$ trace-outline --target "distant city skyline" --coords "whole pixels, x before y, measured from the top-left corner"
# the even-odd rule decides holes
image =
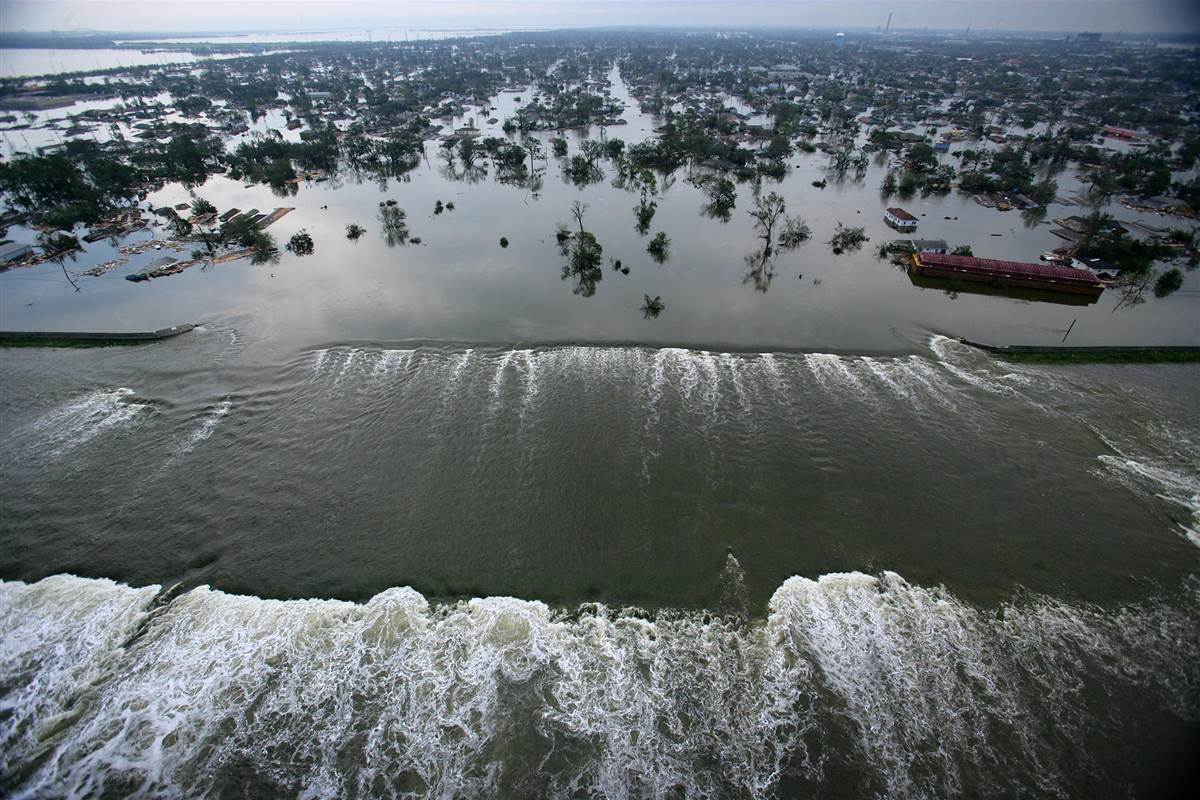
[[[882,29],[891,13],[893,29],[1040,31],[1123,33],[1200,33],[1200,12],[1186,0],[899,0],[890,3],[885,0],[750,0],[740,3],[723,0],[459,0],[392,2],[377,0],[159,0],[0,0],[0,31],[11,31],[193,32],[344,30],[371,28],[483,28],[639,26],[758,28],[764,27]]]

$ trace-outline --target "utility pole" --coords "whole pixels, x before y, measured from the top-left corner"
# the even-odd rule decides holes
[[[1065,343],[1066,340],[1078,319],[1074,319],[1064,335],[1064,336],[1060,343]]]

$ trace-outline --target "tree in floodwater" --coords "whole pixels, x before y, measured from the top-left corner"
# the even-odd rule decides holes
[[[786,209],[785,200],[777,192],[770,192],[767,196],[760,195],[756,200],[754,208],[748,211],[749,215],[755,219],[755,227],[764,243],[764,249],[767,256],[771,255],[774,245],[774,229],[780,218],[784,216]]]
[[[535,167],[535,159],[540,158],[544,158],[544,147],[542,141],[535,137],[525,137],[522,142],[521,145],[528,155],[529,161],[529,169],[532,171]]]
[[[692,184],[704,192],[706,200],[701,212],[710,217],[718,219],[726,223],[730,220],[732,211],[736,204],[736,188],[733,182],[727,178],[719,176],[709,175],[691,180]]]
[[[478,149],[475,140],[469,137],[465,137],[458,142],[458,155],[465,169],[470,170],[475,167],[475,160],[478,154]]]
[[[378,217],[380,221],[384,238],[389,247],[393,247],[399,244],[403,245],[408,242],[410,235],[406,220],[406,212],[397,206],[395,199],[379,203]]]
[[[1160,274],[1154,286],[1154,293],[1156,297],[1161,298],[1168,296],[1178,290],[1183,284],[1183,272],[1177,268],[1173,268]]]
[[[634,210],[636,221],[635,229],[638,234],[643,236],[647,234],[657,209],[657,203],[650,198],[657,193],[657,181],[653,173],[645,168],[637,171],[631,171],[626,178],[625,185],[631,188],[637,188],[640,192],[640,199]]]
[[[37,235],[37,241],[44,254],[54,259],[67,256],[69,254],[74,258],[73,253],[81,248],[79,239],[74,235],[60,231],[42,232]]]
[[[191,212],[194,217],[199,217],[211,214],[216,214],[217,209],[211,202],[201,197],[195,196],[191,204]]]
[[[838,221],[834,236],[829,241],[833,254],[838,255],[848,251],[852,252],[861,249],[862,245],[869,240],[863,227],[846,227]]]
[[[883,198],[889,198],[898,191],[898,182],[893,171],[889,171],[882,182],[880,189],[880,193]]]
[[[656,262],[660,264],[664,263],[669,257],[670,240],[665,232],[659,231],[650,241],[647,246],[647,251]]]
[[[279,251],[272,236],[268,233],[256,228],[245,235],[239,244],[251,249],[251,263],[256,265],[268,263],[276,263],[279,259]]]
[[[187,222],[192,231],[192,235],[203,244],[208,257],[213,256],[216,250],[224,246],[228,241],[222,232],[223,226],[219,224],[216,214],[217,210],[214,204],[199,196],[193,198],[191,205],[191,217]]]
[[[653,318],[657,318],[665,309],[665,305],[660,296],[655,296],[652,300],[649,295],[644,295],[644,302],[641,308],[644,318],[648,319]]]
[[[356,223],[351,223],[346,226],[346,238],[351,241],[356,241],[367,231]]]
[[[173,213],[168,223],[168,229],[175,238],[179,239],[183,239],[192,235],[193,231],[193,225],[186,218]]]
[[[657,208],[657,203],[650,201],[642,200],[634,209],[636,219],[635,230],[640,235],[646,235],[648,232]]]
[[[779,239],[779,247],[783,250],[791,250],[798,247],[809,239],[812,231],[800,217],[787,217],[780,232]]]
[[[572,292],[584,297],[590,297],[595,294],[597,282],[602,279],[603,273],[601,265],[603,249],[592,232],[585,230],[584,218],[588,205],[577,200],[572,204],[571,213],[579,230],[573,234],[561,223],[555,233],[561,255],[567,259],[567,263],[562,267],[562,280],[573,279],[577,282]]]
[[[774,265],[777,250],[786,251],[796,249],[811,237],[811,230],[800,216],[787,216],[785,200],[775,192],[756,197],[754,208],[747,212],[755,219],[755,226],[762,244],[754,251],[743,258],[748,268],[743,283],[752,283],[757,291],[766,292],[775,274]],[[782,224],[779,234],[776,241],[776,227]]]
[[[305,229],[301,229],[290,238],[286,245],[287,250],[298,256],[302,256],[311,255],[314,251],[314,242],[311,236]]]

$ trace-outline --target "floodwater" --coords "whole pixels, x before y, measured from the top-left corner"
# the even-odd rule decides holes
[[[181,51],[125,49],[100,49],[0,48],[0,78],[10,78],[94,71],[123,67],[192,63],[201,61],[204,57]]]
[[[813,229],[813,240],[780,258],[766,292],[746,279],[751,188],[744,184],[728,225],[700,214],[701,196],[680,176],[660,196],[652,229],[672,237],[670,259],[655,264],[632,225],[636,197],[605,182],[579,190],[563,181],[552,158],[540,190],[446,178],[435,147],[408,181],[306,183],[293,198],[215,177],[198,191],[221,208],[297,207],[270,229],[281,242],[301,227],[314,234],[316,254],[271,265],[222,264],[136,285],[122,279],[159,250],[72,289],[58,264],[0,275],[0,328],[143,329],[196,320],[197,331],[147,347],[0,350],[0,704],[0,792],[17,796],[710,797],[1185,796],[1200,735],[1200,369],[1193,364],[1056,366],[1001,363],[951,338],[1040,343],[1091,343],[1197,343],[1195,274],[1176,296],[1116,310],[1113,297],[1082,307],[922,288],[867,250],[834,257],[825,243],[839,219],[885,239],[875,166],[863,184],[811,188],[821,161],[806,157],[778,190]],[[1056,242],[1047,230],[953,196],[906,204],[923,218],[920,235],[973,244],[978,255],[1031,258]],[[553,232],[576,198],[588,203],[587,226],[631,274],[607,270],[590,298],[562,277]],[[374,214],[381,200],[397,199],[421,244],[387,247]],[[618,134],[634,140],[653,125],[630,110]],[[112,257],[103,242],[67,270]],[[639,310],[647,294],[667,304],[657,319]],[[353,220],[369,230],[356,244],[341,232]],[[187,199],[169,188],[153,204]],[[457,206],[435,216],[437,198]]]
[[[376,27],[372,28],[354,28],[331,30],[264,31],[229,34],[197,34],[193,36],[154,38],[154,42],[180,44],[239,44],[243,43],[272,44],[298,42],[393,42],[427,40],[440,40],[458,38],[497,35],[518,30],[527,31],[537,28],[519,28],[470,27],[466,28],[444,27],[438,28]],[[129,40],[125,43],[136,44],[143,40]]]
[[[637,235],[633,210],[640,195],[612,186],[612,165],[601,182],[580,188],[570,185],[553,156],[537,163],[543,174],[538,187],[503,185],[493,173],[464,180],[461,165],[449,172],[437,141],[430,141],[423,164],[404,178],[379,183],[347,172],[323,182],[305,182],[292,197],[216,176],[194,191],[220,209],[296,207],[270,230],[281,244],[303,227],[317,243],[315,255],[261,267],[238,262],[135,285],[122,278],[163,254],[156,251],[100,278],[80,278],[77,293],[56,263],[0,273],[0,308],[6,329],[147,329],[236,313],[271,331],[270,341],[292,349],[340,340],[394,341],[407,339],[497,343],[645,343],[761,350],[798,349],[855,352],[914,352],[909,341],[931,331],[998,344],[1057,344],[1070,328],[1070,344],[1194,344],[1200,341],[1200,272],[1187,273],[1184,287],[1172,296],[1131,306],[1114,290],[1088,306],[977,294],[952,285],[931,288],[915,284],[905,271],[874,255],[878,244],[901,237],[882,220],[883,208],[898,203],[922,219],[915,236],[971,245],[977,256],[1035,261],[1046,250],[1064,243],[1049,232],[1054,218],[1087,212],[1083,207],[1054,204],[1032,228],[1020,214],[984,208],[965,195],[885,200],[878,193],[887,165],[873,164],[861,181],[830,182],[823,191],[810,185],[825,174],[822,154],[794,156],[791,174],[780,184],[763,181],[760,192],[777,191],[812,230],[812,240],[755,274],[744,260],[761,245],[748,213],[756,187],[743,183],[728,223],[703,214],[704,197],[682,170],[659,182],[658,208],[647,236]],[[560,278],[562,263],[554,238],[556,223],[571,223],[571,204],[587,203],[586,224],[604,248],[605,272],[590,298],[574,293],[577,283]],[[474,123],[487,135],[501,135],[500,122],[530,97],[528,92],[505,92],[492,101],[493,111],[472,110],[447,125]],[[651,135],[658,121],[639,113],[615,70],[612,95],[627,102],[626,125],[610,127],[605,134],[633,143]],[[389,248],[381,235],[377,205],[393,199],[408,213],[409,229],[422,243]],[[827,243],[839,223],[864,227],[871,240],[860,251],[835,256]],[[103,241],[65,266],[77,272],[114,257]],[[1163,227],[1187,223],[1112,206],[1116,218]],[[660,230],[672,240],[668,259],[659,265],[645,250],[650,236]],[[155,206],[191,200],[185,188],[173,185],[147,198]],[[1080,183],[1071,172],[1058,175],[1059,197],[1070,198]],[[645,297],[660,297],[667,308],[656,318],[643,318]],[[344,227],[353,221],[368,230],[358,242],[346,241]],[[44,130],[4,134],[10,147],[35,134],[50,135]],[[32,232],[16,227],[7,237],[32,242]],[[455,204],[455,210],[433,214],[438,199]],[[620,259],[629,276],[608,268],[608,259]],[[571,152],[576,153],[584,134],[571,133]]]

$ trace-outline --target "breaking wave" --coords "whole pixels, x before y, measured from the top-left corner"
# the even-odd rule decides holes
[[[1200,720],[1200,587],[1191,582],[1175,598],[1112,611],[1029,595],[988,610],[970,606],[943,589],[915,586],[893,573],[790,578],[776,590],[764,620],[699,612],[618,610],[595,604],[567,610],[501,596],[435,605],[410,588],[389,589],[364,604],[327,600],[273,601],[197,588],[173,597],[103,581],[56,575],[36,583],[0,583],[1,790],[16,797],[134,796],[464,797],[487,796],[607,797],[825,796],[835,784],[840,795],[895,797],[1101,794],[1137,754],[1119,756],[1139,734],[1138,711],[1150,706],[1185,722]],[[725,571],[735,593],[741,569],[732,558]]]

